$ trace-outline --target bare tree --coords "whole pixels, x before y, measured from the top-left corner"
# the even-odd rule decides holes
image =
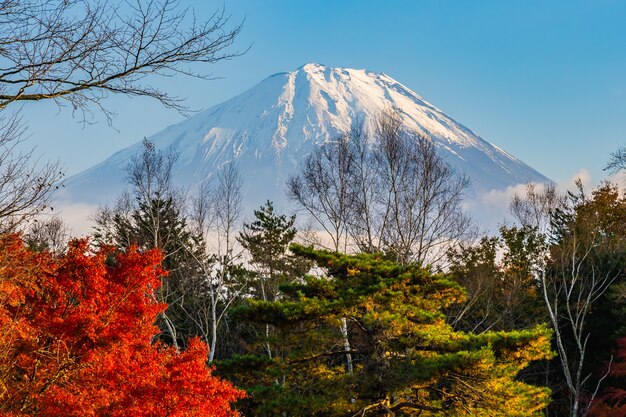
[[[380,218],[378,222],[383,249],[394,254],[399,262],[437,263],[444,257],[447,249],[468,236],[471,226],[470,219],[462,212],[462,202],[465,191],[469,185],[469,179],[462,174],[456,173],[438,154],[432,141],[423,136],[405,131],[399,114],[389,110],[378,118],[374,134],[373,153],[379,180],[376,212]]]
[[[141,151],[134,155],[131,159],[126,168],[127,178],[128,182],[133,188],[133,192],[138,200],[148,200],[152,198],[160,198],[173,193],[173,171],[174,165],[178,158],[178,154],[172,150],[162,151],[157,149],[154,143],[145,138],[142,143],[143,147]]]
[[[334,250],[338,252],[341,248],[345,252],[348,244],[347,233],[356,200],[350,177],[353,170],[353,154],[351,148],[349,135],[341,135],[336,140],[325,143],[314,149],[305,160],[300,173],[289,178],[287,185],[287,193],[290,198],[298,203],[330,236]],[[345,352],[351,351],[346,317],[342,317],[340,327]],[[346,353],[346,365],[348,372],[352,373],[353,366],[351,353]]]
[[[240,30],[242,25],[231,25],[224,10],[219,10],[205,20],[197,20],[191,10],[183,8],[178,0],[0,0],[0,112],[5,112],[12,104],[53,99],[59,106],[68,104],[86,120],[97,109],[102,110],[110,124],[114,113],[104,107],[103,102],[110,94],[152,97],[168,107],[181,111],[185,109],[182,100],[152,86],[147,77],[181,75],[210,79],[210,73],[192,71],[192,63],[215,63],[239,55],[228,51]],[[19,145],[24,136],[24,128],[16,114],[4,113],[0,119],[0,231],[12,230],[25,220],[39,213],[46,207],[62,176],[58,163],[40,164],[33,152],[19,152]]]
[[[24,235],[24,240],[29,247],[40,252],[44,250],[48,251],[56,256],[62,255],[65,250],[69,236],[69,232],[63,221],[58,217],[52,217],[46,220],[40,218],[32,223]]]
[[[353,169],[353,156],[348,135],[342,135],[334,140],[315,147],[305,160],[299,173],[289,178],[287,184],[287,195],[293,200],[312,217],[326,231],[332,242],[333,250],[338,251],[346,248],[348,227],[354,204],[354,191],[350,183],[350,176]]]
[[[218,345],[218,331],[230,307],[240,296],[246,285],[243,270],[236,264],[241,254],[235,251],[235,234],[241,214],[241,189],[243,182],[236,165],[231,163],[222,168],[213,181],[205,181],[202,185],[193,205],[192,220],[194,235],[201,237],[202,245],[199,251],[189,250],[190,255],[199,270],[198,276],[194,278],[194,288],[190,293],[194,298],[194,302],[189,308],[183,307],[189,319],[193,321],[210,347],[208,362],[214,361]]]
[[[395,256],[399,262],[440,262],[449,247],[468,236],[471,229],[470,219],[462,212],[462,199],[469,182],[465,176],[457,173],[439,156],[433,143],[427,138],[405,131],[400,117],[395,111],[388,111],[377,117],[371,138],[366,134],[361,123],[356,123],[349,132],[315,149],[305,160],[299,174],[288,180],[288,196],[302,207],[330,236],[335,250],[346,250],[349,243],[354,243],[359,250],[369,252],[384,251]]]
[[[382,233],[383,228],[380,224],[381,218],[375,213],[378,186],[380,181],[373,153],[370,148],[369,138],[364,129],[363,119],[357,119],[351,128],[349,135],[350,150],[352,154],[349,176],[349,182],[352,189],[351,200],[351,213],[349,220],[348,232],[351,239],[360,251],[370,253],[381,251]]]
[[[34,217],[50,206],[52,194],[58,187],[63,175],[59,162],[50,162],[41,164],[34,155],[34,151],[20,151],[20,146],[23,141],[25,130],[18,116],[14,114],[0,117],[0,233],[14,230],[28,220]]]
[[[233,265],[226,265],[220,262],[219,258],[205,247],[204,250],[195,250],[189,247],[189,256],[197,267],[197,273],[189,279],[184,295],[179,301],[180,308],[184,313],[187,320],[193,322],[195,331],[206,341],[210,348],[208,361],[212,362],[216,356],[219,344],[219,331],[230,308],[239,297],[245,288],[245,280],[241,279],[243,275],[234,271]]]
[[[145,217],[140,231],[143,236],[138,237],[145,246],[158,249],[175,248],[179,237],[174,229],[163,227],[164,222],[168,221],[166,207],[173,204],[178,207],[184,207],[184,200],[183,191],[173,184],[174,166],[178,158],[178,153],[171,149],[164,151],[156,149],[155,144],[144,138],[142,151],[137,153],[131,160],[127,166],[127,179],[132,188],[132,194],[135,199],[135,203],[142,212]],[[166,257],[174,255],[174,253],[165,252]]]
[[[109,117],[113,114],[102,106],[102,100],[111,94],[152,97],[167,107],[184,110],[180,99],[151,86],[145,79],[150,75],[170,76],[176,74],[207,78],[210,74],[194,72],[188,65],[195,62],[214,63],[236,56],[238,52],[227,52],[242,26],[229,27],[229,18],[222,9],[203,21],[198,21],[191,11],[181,7],[179,0],[18,0],[0,0],[0,110],[18,101],[54,100],[59,104],[66,102],[85,116],[89,114],[91,104],[102,110]]]
[[[96,242],[110,244],[116,244],[124,248],[128,247],[137,240],[133,228],[133,221],[132,216],[135,202],[134,198],[129,191],[124,191],[115,201],[112,206],[104,206],[99,208],[91,218],[95,226],[93,236]]]
[[[183,192],[173,184],[173,168],[178,156],[173,150],[157,150],[152,142],[144,140],[142,149],[129,162],[126,169],[128,182],[132,191],[121,195],[113,208],[102,207],[95,216],[96,226],[95,238],[101,243],[114,244],[124,248],[136,243],[142,249],[160,249],[164,257],[164,264],[170,274],[163,278],[157,295],[160,301],[170,304],[169,308],[159,316],[160,324],[165,328],[172,344],[179,349],[179,337],[175,319],[171,317],[182,296],[181,291],[184,287],[176,271],[185,262],[178,262],[185,256],[186,248],[179,243],[190,238],[186,230],[185,218],[181,218],[184,199]]]
[[[329,235],[335,251],[346,251],[351,240],[361,250],[370,252],[383,251],[392,254],[401,262],[436,262],[443,258],[448,247],[465,236],[470,226],[470,221],[461,211],[462,195],[469,182],[466,178],[455,173],[436,152],[433,144],[425,138],[404,132],[399,114],[390,110],[376,120],[373,143],[368,143],[361,120],[354,124],[351,131],[314,149],[304,161],[300,173],[288,179],[287,195],[301,206]],[[341,318],[341,330],[345,352],[351,351],[347,319]],[[347,372],[352,372],[352,359],[348,352],[346,358]]]
[[[190,336],[200,336],[210,345],[209,361],[213,361],[218,349],[218,331],[229,308],[244,288],[236,261],[239,255],[234,250],[235,233],[241,212],[241,192],[242,180],[235,165],[226,165],[213,180],[203,183],[198,194],[192,201],[174,183],[174,166],[178,155],[170,150],[157,150],[153,144],[146,140],[142,150],[131,159],[127,168],[128,180],[133,190],[121,196],[114,207],[101,209],[95,218],[97,226],[96,239],[125,247],[137,242],[142,249],[159,248],[164,254],[164,266],[168,272],[157,294],[160,300],[169,304],[168,308],[158,319],[166,340],[179,349]],[[189,203],[191,210],[185,211]]]
[[[216,226],[218,233],[218,242],[219,248],[218,253],[222,256],[232,260],[236,257],[234,253],[236,238],[236,232],[238,224],[241,218],[241,212],[242,198],[241,189],[243,185],[243,180],[235,163],[229,163],[218,172],[217,179],[217,186],[214,193],[215,203],[214,207]]]
[[[541,234],[547,234],[551,226],[552,217],[556,210],[564,206],[566,202],[566,198],[557,191],[555,184],[550,183],[542,184],[528,183],[525,189],[525,193],[521,195],[517,193],[513,196],[509,206],[509,211],[522,226],[535,227]]]

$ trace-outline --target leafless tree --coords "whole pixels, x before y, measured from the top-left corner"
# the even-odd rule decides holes
[[[236,261],[239,255],[234,249],[235,236],[241,211],[241,193],[242,181],[236,166],[230,163],[219,171],[215,178],[202,184],[198,195],[191,199],[174,184],[174,166],[178,155],[170,150],[157,150],[152,142],[145,140],[141,151],[131,159],[127,168],[127,180],[133,191],[122,195],[113,208],[100,209],[96,217],[96,239],[125,246],[138,242],[141,248],[159,248],[163,253],[165,266],[169,273],[162,281],[158,294],[160,300],[168,303],[169,307],[158,319],[168,341],[178,348],[190,336],[200,336],[210,345],[209,362],[214,360],[218,347],[219,329],[229,308],[244,288],[237,270]],[[184,211],[190,205],[190,211]]]
[[[245,281],[236,263],[241,254],[235,251],[235,234],[241,214],[241,189],[243,182],[236,165],[230,162],[217,173],[215,180],[202,183],[198,194],[195,199],[191,216],[194,235],[201,237],[203,247],[196,251],[189,249],[189,254],[200,271],[193,281],[195,288],[191,292],[195,300],[190,309],[183,306],[189,319],[193,321],[210,347],[208,362],[214,361],[218,344],[218,331],[229,309],[245,288]]]
[[[607,260],[614,265],[606,265],[607,258],[597,258],[594,253],[599,241],[603,239],[599,230],[593,230],[591,225],[588,230],[575,232],[562,242],[554,260],[555,270],[552,274],[542,278],[545,288],[543,292],[548,314],[554,331],[558,354],[568,390],[570,394],[570,408],[572,417],[585,416],[603,378],[597,383],[595,389],[588,391],[589,380],[593,375],[584,373],[584,366],[589,361],[587,345],[592,332],[588,327],[588,318],[597,302],[621,274],[619,266],[620,255]],[[571,334],[575,349],[568,349],[564,343],[567,333]],[[581,233],[590,233],[583,237]]]
[[[298,203],[330,236],[334,250],[338,252],[341,248],[345,252],[348,244],[347,236],[350,218],[353,214],[354,204],[356,203],[354,190],[350,183],[354,160],[350,142],[350,136],[346,134],[340,136],[334,141],[325,143],[313,150],[305,160],[300,173],[289,178],[287,185],[287,193],[290,198]],[[345,352],[351,351],[346,318],[342,316],[340,328]],[[352,360],[351,353],[346,353],[346,364],[348,372],[352,373]]]
[[[133,193],[137,207],[134,214],[140,210],[147,218],[142,225],[140,232],[141,236],[135,237],[142,239],[148,248],[157,248],[162,250],[165,258],[170,257],[183,249],[178,244],[180,237],[175,229],[164,226],[167,214],[163,209],[174,200],[178,205],[182,204],[182,193],[173,184],[173,167],[179,155],[171,150],[165,152],[156,149],[152,142],[144,140],[142,150],[129,163],[127,167],[127,179],[133,189]],[[182,295],[174,287],[178,283],[172,283],[170,279],[164,278],[158,293],[160,301],[175,304],[179,303],[179,299]],[[178,349],[178,330],[174,318],[170,316],[169,311],[163,311],[160,316],[161,320],[165,325],[174,346]]]
[[[142,201],[146,201],[152,198],[161,198],[173,193],[173,171],[174,165],[178,158],[178,154],[172,150],[161,151],[157,149],[154,143],[144,138],[142,143],[143,147],[141,151],[134,155],[131,159],[126,168],[127,178],[128,183],[133,188],[133,192],[138,200]]]
[[[218,253],[231,259],[235,257],[234,251],[235,249],[234,245],[236,241],[236,232],[241,216],[242,197],[241,190],[243,184],[243,180],[235,163],[229,163],[220,170],[217,175],[217,186],[213,194],[214,198],[215,224],[218,235]]]
[[[192,11],[181,6],[178,0],[0,0],[0,141],[0,231],[11,230],[49,205],[50,199],[62,176],[58,163],[39,163],[33,152],[19,150],[25,131],[17,115],[6,113],[9,107],[18,103],[46,100],[54,100],[60,107],[67,103],[87,121],[94,109],[102,111],[110,123],[114,114],[103,105],[104,99],[113,94],[152,97],[168,107],[181,111],[185,109],[182,100],[152,86],[149,77],[181,74],[201,78],[210,78],[210,73],[193,71],[192,63],[215,63],[236,56],[238,52],[228,52],[242,25],[231,25],[225,10],[219,10],[205,20],[197,20]]]
[[[173,168],[178,156],[173,150],[159,151],[151,141],[144,140],[142,149],[127,164],[127,180],[132,190],[121,195],[113,208],[102,207],[94,217],[96,231],[94,235],[100,243],[115,244],[124,248],[137,243],[141,249],[161,249],[166,262],[170,258],[180,258],[186,250],[179,244],[183,230],[175,222],[180,219],[172,219],[183,210],[178,209],[184,206],[184,197],[182,191],[173,184]],[[181,284],[167,277],[163,279],[157,295],[160,301],[175,305],[181,296],[180,291]],[[174,318],[170,317],[171,308],[160,314],[160,320],[165,327],[174,346],[179,349],[177,331]],[[170,273],[177,272],[170,269]],[[170,264],[171,269],[175,266]]]
[[[523,195],[516,193],[511,200],[509,207],[509,211],[519,223],[523,226],[535,227],[541,234],[547,234],[551,226],[551,220],[555,210],[564,206],[566,202],[565,196],[561,195],[557,190],[555,184],[550,183],[542,184],[528,183],[526,187]]]
[[[310,215],[330,237],[335,251],[347,251],[349,242],[354,242],[359,249],[367,252],[382,251],[392,254],[401,262],[436,262],[443,258],[449,245],[465,236],[470,227],[470,220],[461,211],[462,195],[469,182],[466,178],[455,173],[436,152],[433,144],[425,138],[404,132],[400,116],[396,112],[390,111],[383,114],[376,120],[372,143],[367,138],[361,120],[354,124],[350,131],[314,149],[305,160],[299,173],[288,180],[287,187],[288,196]],[[351,351],[347,320],[342,317],[341,328],[345,352]],[[347,353],[346,362],[349,373],[352,368],[351,355]]]
[[[58,217],[52,217],[48,219],[38,219],[31,224],[24,235],[24,240],[30,248],[40,251],[45,250],[57,256],[63,255],[69,236],[69,232],[63,221]]]
[[[384,251],[395,256],[399,262],[439,262],[445,255],[446,249],[468,236],[472,229],[470,219],[462,212],[462,199],[469,182],[464,175],[456,173],[438,154],[434,145],[429,139],[405,130],[400,115],[393,111],[388,111],[378,116],[370,137],[364,130],[361,123],[356,123],[350,132],[313,150],[303,163],[301,172],[288,180],[288,195],[310,214],[330,236],[335,250],[345,249],[353,242],[359,250],[369,252]]]
[[[131,213],[119,213],[123,216],[127,216],[128,221],[142,224],[135,226],[135,235],[129,243],[138,243],[145,248],[157,248],[163,250],[165,258],[173,256],[182,250],[177,244],[180,237],[175,229],[165,226],[169,215],[168,206],[184,207],[185,199],[183,191],[173,184],[174,167],[179,155],[172,149],[162,150],[156,149],[155,144],[144,138],[142,150],[132,157],[126,168],[127,176],[127,181],[132,190],[129,195],[122,194],[117,204],[120,209],[131,208]]]
[[[469,179],[462,174],[456,173],[439,155],[432,141],[423,136],[405,131],[399,114],[389,110],[378,118],[374,134],[373,153],[379,180],[376,212],[380,219],[377,223],[380,230],[377,234],[381,236],[383,249],[394,254],[399,262],[438,263],[445,255],[446,250],[460,240],[466,238],[471,228],[471,220],[462,212],[462,202],[465,191],[469,185]]]
[[[124,191],[115,201],[112,206],[105,206],[98,208],[91,218],[95,226],[93,235],[95,240],[100,243],[115,244],[125,248],[136,242],[136,238],[133,231],[132,224],[133,220],[132,215],[134,209],[135,199],[128,191]]]
[[[612,153],[608,163],[604,170],[608,171],[611,174],[615,174],[626,169],[626,147],[622,146],[616,151]]]
[[[350,176],[353,169],[353,155],[350,148],[350,139],[348,135],[342,135],[334,140],[315,147],[305,160],[299,173],[289,178],[287,184],[287,195],[293,200],[312,217],[326,231],[332,242],[333,249],[338,252],[341,248],[345,251],[347,243],[347,234],[349,219],[353,212],[354,192],[350,183]]]
[[[360,251],[370,253],[381,251],[382,238],[381,233],[383,229],[380,223],[381,218],[375,211],[380,181],[377,170],[376,162],[370,148],[369,138],[364,129],[364,123],[363,119],[358,119],[351,128],[349,135],[349,140],[352,162],[349,174],[349,183],[352,188],[351,215],[349,219],[348,233],[350,237]]]
[[[195,62],[214,63],[236,56],[238,52],[227,52],[241,29],[241,24],[230,27],[229,16],[221,9],[205,20],[199,22],[191,10],[183,8],[178,0],[4,0],[0,2],[0,109],[21,101],[55,100],[58,104],[69,103],[75,111],[82,111],[83,118],[91,112],[90,107],[94,105],[109,117],[113,114],[102,105],[102,100],[112,94],[152,97],[167,107],[183,110],[184,106],[180,99],[150,85],[146,78],[151,75],[168,76],[178,74],[207,78],[210,74],[194,72],[188,65]]]
[[[25,130],[18,116],[14,114],[0,117],[0,233],[14,230],[27,220],[31,219],[49,207],[52,194],[58,187],[63,175],[59,162],[39,163],[32,150],[28,151],[21,151],[20,146],[24,139]]]
[[[178,153],[171,149],[165,151],[156,149],[155,144],[144,138],[142,150],[133,157],[127,167],[127,180],[132,189],[132,194],[136,200],[135,205],[142,206],[142,211],[148,218],[143,225],[141,238],[148,247],[161,249],[176,247],[175,243],[179,238],[173,229],[163,227],[167,214],[164,208],[173,202],[177,207],[184,207],[185,201],[183,190],[173,184],[174,166],[178,158]],[[174,255],[174,253],[165,253],[165,257]]]

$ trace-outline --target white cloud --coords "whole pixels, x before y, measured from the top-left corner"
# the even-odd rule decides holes
[[[623,193],[626,193],[626,189],[623,188],[626,187],[626,171],[621,171],[608,177],[607,180],[617,185]]]
[[[60,201],[55,204],[55,210],[57,214],[64,222],[69,227],[71,236],[78,237],[88,235],[92,233],[93,222],[90,218],[97,210],[98,206],[81,203],[75,203]]]
[[[481,227],[485,229],[489,233],[496,233],[498,226],[502,224],[513,223],[513,220],[509,213],[509,205],[512,199],[515,194],[523,195],[526,191],[527,184],[518,184],[514,186],[510,186],[505,189],[494,189],[483,193],[474,198],[467,201],[465,205],[466,210],[472,215]],[[580,180],[585,190],[590,191],[597,185],[587,170],[583,168],[576,172],[567,180],[561,183],[556,184],[557,188],[562,194],[576,189],[576,180]],[[537,191],[541,191],[545,185],[536,183]],[[626,184],[626,175],[623,175],[621,184]]]
[[[576,189],[576,181],[580,180],[585,190],[590,190],[594,188],[597,184],[586,169],[582,168],[577,172],[573,174],[567,182],[563,183],[557,184],[557,187],[560,192],[564,193],[568,191],[572,191]]]
[[[466,206],[467,211],[472,215],[480,227],[488,233],[495,233],[500,225],[504,223],[510,223],[511,221],[508,210],[510,202],[514,195],[524,193],[526,189],[526,184],[519,184],[514,186],[510,186],[505,189],[493,189],[483,193],[467,201]]]

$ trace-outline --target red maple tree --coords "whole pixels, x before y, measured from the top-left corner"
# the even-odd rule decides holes
[[[154,324],[157,316],[167,306],[156,301],[154,294],[164,273],[160,267],[161,255],[156,251],[140,253],[134,248],[122,254],[109,247],[93,252],[85,240],[73,242],[62,259],[46,253],[38,253],[25,248],[19,236],[0,236],[0,415],[11,416],[187,416],[236,416],[230,405],[245,394],[229,383],[211,375],[211,369],[206,366],[207,345],[198,339],[190,341],[187,351],[177,352],[174,348],[151,341],[158,330]]]

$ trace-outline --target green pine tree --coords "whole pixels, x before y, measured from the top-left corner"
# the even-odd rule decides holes
[[[260,209],[254,211],[255,221],[245,224],[237,239],[250,256],[249,262],[254,268],[256,279],[253,297],[266,301],[273,301],[277,299],[281,285],[291,282],[294,276],[301,274],[306,269],[306,262],[290,253],[289,246],[293,241],[297,232],[294,226],[296,217],[276,213],[272,202],[268,200]]]
[[[297,232],[294,226],[296,217],[276,213],[272,202],[268,200],[260,209],[254,211],[255,220],[248,224],[244,224],[243,230],[239,235],[238,240],[247,252],[249,256],[249,262],[253,269],[250,290],[250,296],[256,299],[268,302],[280,300],[280,286],[291,283],[308,269],[309,263],[300,258],[293,255],[289,250],[289,246],[295,238]],[[272,325],[266,323],[256,326],[256,333],[262,336],[262,351],[269,357],[281,355],[280,344],[274,344],[270,342],[270,336],[275,332]],[[250,346],[256,346],[253,342]]]
[[[550,357],[550,333],[545,327],[513,332],[489,332],[478,335],[455,331],[447,323],[442,311],[451,304],[464,298],[464,293],[459,285],[443,276],[414,265],[400,265],[374,254],[346,255],[292,245],[293,253],[315,263],[325,273],[318,276],[305,275],[301,281],[281,287],[283,296],[277,301],[250,300],[236,311],[239,318],[255,323],[272,325],[275,330],[268,341],[281,346],[283,355],[270,358],[258,356],[237,357],[220,365],[221,372],[248,389],[250,396],[241,405],[245,414],[257,416],[393,416],[536,416],[541,415],[549,399],[549,390],[520,382],[516,377],[530,362]],[[344,316],[348,322],[353,369],[352,374],[345,368],[343,336],[339,324]]]

